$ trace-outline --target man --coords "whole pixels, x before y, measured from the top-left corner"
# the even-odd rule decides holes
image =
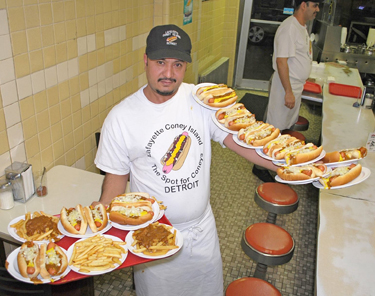
[[[293,15],[284,20],[277,30],[274,41],[273,68],[275,71],[273,75],[271,87],[266,121],[282,130],[289,129],[295,124],[298,119],[303,87],[311,71],[312,59],[312,45],[306,27],[306,23],[314,19],[319,11],[319,3],[322,1],[307,1],[295,0],[296,9]]]
[[[307,1],[295,0],[295,11],[293,15],[284,20],[277,30],[274,40],[273,67],[274,71],[266,114],[266,122],[278,127],[281,131],[292,128],[298,119],[302,95],[303,87],[311,71],[312,59],[312,47],[306,26],[307,22],[314,19],[319,11],[319,1]],[[268,171],[260,166],[254,165],[252,172],[260,179],[265,182],[274,182],[274,179]]]
[[[211,119],[212,111],[199,105],[192,95],[194,85],[182,83],[188,62],[190,62],[191,42],[189,36],[181,29],[174,25],[165,25],[153,28],[149,33],[144,61],[148,84],[121,102],[111,110],[103,125],[100,142],[95,162],[98,168],[106,172],[100,202],[106,205],[117,195],[124,193],[130,172],[130,192],[146,192],[164,202],[167,207],[166,216],[174,226],[182,233],[184,240],[183,248],[176,254],[168,258],[140,265],[134,266],[134,277],[138,296],[198,295],[215,296],[223,294],[222,264],[216,227],[210,204],[210,181],[211,139],[218,142],[251,161],[255,161],[268,169],[277,170],[271,162],[259,157],[254,150],[241,147],[234,142],[232,136],[218,128]],[[177,143],[182,135],[189,143],[177,163],[166,161],[165,157],[172,143]]]

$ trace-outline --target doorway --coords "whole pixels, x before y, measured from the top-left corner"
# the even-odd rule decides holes
[[[268,1],[258,0],[244,0],[244,6],[239,45],[238,49],[237,64],[235,78],[235,84],[237,88],[255,89],[256,90],[267,91],[270,78],[273,72],[272,65],[273,42],[276,31],[281,22],[294,13],[294,0],[272,0]]]

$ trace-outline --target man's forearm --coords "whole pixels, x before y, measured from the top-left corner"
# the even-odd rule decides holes
[[[108,205],[115,196],[125,193],[129,175],[119,175],[111,174],[107,173],[105,176],[102,187],[102,191],[101,196],[99,201],[104,205]]]
[[[285,93],[289,93],[292,92],[292,89],[289,76],[289,67],[287,62],[288,58],[277,58],[276,61],[278,72],[280,79],[280,80],[285,91]]]

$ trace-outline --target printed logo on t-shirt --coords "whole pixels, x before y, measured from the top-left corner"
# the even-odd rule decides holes
[[[165,193],[173,193],[186,191],[199,187],[199,183],[204,159],[203,151],[199,153],[197,158],[190,155],[191,147],[195,147],[203,145],[202,139],[198,131],[191,126],[180,124],[165,124],[163,128],[157,129],[149,140],[145,148],[147,157],[160,160],[156,163],[153,163],[151,167],[152,172],[156,175],[163,184]],[[192,163],[196,162],[196,164],[192,170],[183,170],[183,174],[181,177],[181,173],[176,177],[175,173],[183,168],[187,158],[189,159],[190,168]],[[161,152],[160,150],[161,146],[165,147],[167,143],[170,143],[169,147],[165,150]]]

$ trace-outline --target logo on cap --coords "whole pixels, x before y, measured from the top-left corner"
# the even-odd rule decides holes
[[[174,41],[177,41],[177,39],[181,39],[181,37],[177,31],[173,30],[167,30],[163,35],[163,37],[169,37],[166,40],[166,45],[172,45],[176,46],[178,44]]]

